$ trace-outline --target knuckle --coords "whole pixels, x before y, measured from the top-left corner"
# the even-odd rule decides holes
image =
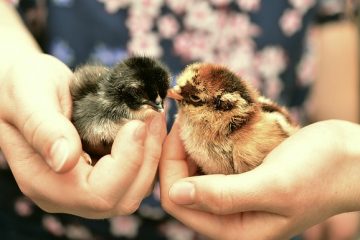
[[[58,208],[54,208],[51,204],[48,204],[48,201],[44,201],[44,200],[41,193],[40,195],[38,192],[32,184],[27,182],[22,181],[18,181],[18,186],[23,195],[30,199],[33,202],[40,208],[46,212],[53,213],[60,210]]]
[[[18,181],[17,183],[20,190],[23,194],[33,200],[34,200],[35,196],[34,192],[30,186],[30,184],[29,184],[25,181]]]
[[[36,145],[37,139],[41,134],[41,129],[44,123],[34,111],[33,113],[29,113],[28,116],[25,117],[24,121],[20,130],[24,132],[25,136],[31,145]]]
[[[147,155],[146,157],[148,158],[147,161],[148,164],[153,167],[157,167],[161,156],[161,151],[159,150],[150,150],[152,151],[148,153],[150,154],[145,154]]]
[[[130,173],[134,173],[138,171],[140,168],[143,162],[143,158],[144,158],[143,154],[136,154],[132,156],[131,159],[126,160],[128,161],[123,161],[123,167],[122,165],[123,171],[126,171]]]
[[[208,203],[209,202],[208,206],[209,210],[215,214],[220,215],[227,214],[230,210],[230,212],[234,205],[234,201],[232,196],[228,191],[223,188],[219,188],[211,192]]]

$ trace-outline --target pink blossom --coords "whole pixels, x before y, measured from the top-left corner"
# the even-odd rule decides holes
[[[104,3],[106,11],[111,14],[116,13],[119,9],[127,7],[131,1],[132,0],[97,0],[100,2]]]
[[[314,0],[289,0],[289,1],[295,9],[296,9],[303,13],[307,12],[307,10],[315,5],[316,1]]]
[[[164,0],[139,0],[135,1],[131,1],[131,11],[140,12],[143,14],[148,15],[154,17],[158,16],[160,14],[160,10],[164,2]]]
[[[161,57],[162,53],[162,48],[160,47],[159,38],[155,33],[147,33],[145,34],[138,34],[132,37],[130,41],[128,43],[128,48],[129,52],[134,54],[138,54],[140,53],[145,55],[154,57],[156,58]]]
[[[219,10],[217,11],[215,11],[214,14],[216,26],[217,31],[219,31],[224,28],[228,26],[229,13],[225,11]]]
[[[179,30],[179,25],[176,19],[173,15],[169,14],[163,16],[158,20],[158,24],[157,24],[159,31],[160,35],[164,38],[171,38],[175,36]]]
[[[129,12],[129,16],[127,20],[126,21],[126,25],[132,35],[141,34],[142,34],[149,31],[153,28],[154,23],[153,21],[153,17],[144,13],[134,11],[130,11],[132,12]]]
[[[279,76],[284,70],[286,66],[285,52],[282,48],[274,46],[268,46],[257,53],[256,62],[259,72],[265,79],[269,79],[278,78]]]
[[[180,56],[184,59],[189,60],[191,55],[190,52],[191,44],[190,40],[191,36],[191,34],[186,32],[183,32],[176,36],[173,43],[175,53]]]
[[[25,217],[30,216],[33,212],[33,204],[28,198],[22,197],[20,198],[19,198],[15,201],[14,206],[16,213],[20,216]]]
[[[65,232],[64,226],[62,224],[58,219],[51,215],[44,215],[42,219],[42,224],[47,231],[56,236],[63,236]]]
[[[230,19],[229,26],[231,26],[231,30],[237,38],[247,38],[254,37],[258,35],[260,31],[258,27],[254,24],[251,22],[250,17],[246,14],[234,14]]]
[[[113,235],[117,237],[119,237],[123,236],[128,238],[132,238],[136,236],[137,235],[140,224],[140,220],[136,217],[132,215],[128,216],[120,216],[109,219],[110,223],[110,230]]]
[[[169,221],[164,225],[162,229],[169,240],[185,240],[194,239],[195,235],[195,234],[193,231],[182,224],[176,221]]]
[[[260,7],[261,1],[259,0],[237,0],[237,3],[242,10],[249,11],[255,11],[259,9]]]
[[[266,96],[271,99],[278,99],[281,91],[282,91],[283,87],[283,84],[280,78],[265,78],[265,85],[264,92],[265,96]]]
[[[211,46],[211,40],[209,37],[209,35],[200,33],[194,33],[196,34],[191,34],[191,39],[190,37],[191,45],[190,51],[191,59],[202,59],[202,58],[208,51],[212,51]]]
[[[228,62],[225,64],[227,65],[231,68],[238,72],[245,73],[243,72],[248,72],[252,69],[254,69],[255,55],[255,48],[254,44],[248,41],[243,41],[237,45],[230,52],[230,56]]]
[[[177,14],[181,14],[185,12],[188,7],[188,6],[192,6],[194,0],[165,0],[169,8]]]
[[[212,31],[215,23],[216,17],[214,10],[211,8],[210,4],[206,1],[197,1],[195,2],[194,2],[193,6],[188,8],[186,12],[186,14],[184,18],[184,23],[188,28],[193,29],[197,29],[209,31]]]
[[[302,59],[297,68],[297,74],[299,83],[303,86],[307,86],[311,84],[313,81],[315,77],[315,60],[313,55],[311,54],[306,54]]]
[[[212,47],[214,42],[211,35],[204,33],[199,32],[195,33],[187,33],[181,34],[176,37],[174,41],[174,48],[175,52],[183,58],[189,60],[204,60],[205,56],[207,56],[208,53],[213,51]]]
[[[286,36],[291,36],[298,31],[302,26],[302,17],[301,13],[297,10],[296,10],[289,9],[285,11],[284,12],[282,16],[279,21],[280,25],[280,26],[282,30]]]
[[[90,230],[86,228],[87,227],[80,225],[70,224],[66,226],[65,233],[68,238],[72,239],[83,240],[87,240],[94,239]]]

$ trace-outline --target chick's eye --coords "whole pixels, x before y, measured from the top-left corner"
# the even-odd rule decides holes
[[[201,100],[198,96],[194,95],[190,95],[189,97],[191,101],[195,102],[199,102]]]

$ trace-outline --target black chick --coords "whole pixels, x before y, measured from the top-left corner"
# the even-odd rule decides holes
[[[144,120],[150,116],[156,111],[159,112],[163,111],[163,102],[166,96],[170,81],[170,74],[168,68],[157,60],[148,57],[138,56],[133,56],[119,63],[112,68],[108,68],[100,65],[85,65],[77,69],[74,74],[75,76],[70,85],[70,90],[73,100],[72,121],[76,128],[81,138],[84,151],[88,153],[93,158],[97,159],[106,154],[110,153],[111,146],[118,131],[124,123],[132,119]]]

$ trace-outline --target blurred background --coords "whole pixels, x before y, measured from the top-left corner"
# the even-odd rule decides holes
[[[211,0],[54,0],[7,0],[19,13],[27,26],[45,52],[55,56],[73,69],[82,64],[92,62],[111,66],[132,54],[148,55],[161,60],[170,68],[174,80],[186,65],[198,61],[203,61],[224,64],[255,86],[262,94],[288,107],[295,118],[303,125],[327,119],[343,119],[359,123],[360,84],[359,71],[359,1],[353,0]],[[0,219],[1,239],[171,239],[176,240],[205,239],[169,216],[161,209],[159,201],[159,188],[156,184],[153,194],[145,200],[138,211],[131,216],[125,216],[102,220],[88,220],[65,214],[50,214],[43,212],[19,191],[4,161],[0,156],[0,188],[2,193],[0,197]],[[296,239],[313,240],[328,239],[332,240],[359,239],[360,214],[348,213],[333,218],[308,230]],[[168,124],[170,127],[177,107],[170,100],[167,104],[168,114]]]

